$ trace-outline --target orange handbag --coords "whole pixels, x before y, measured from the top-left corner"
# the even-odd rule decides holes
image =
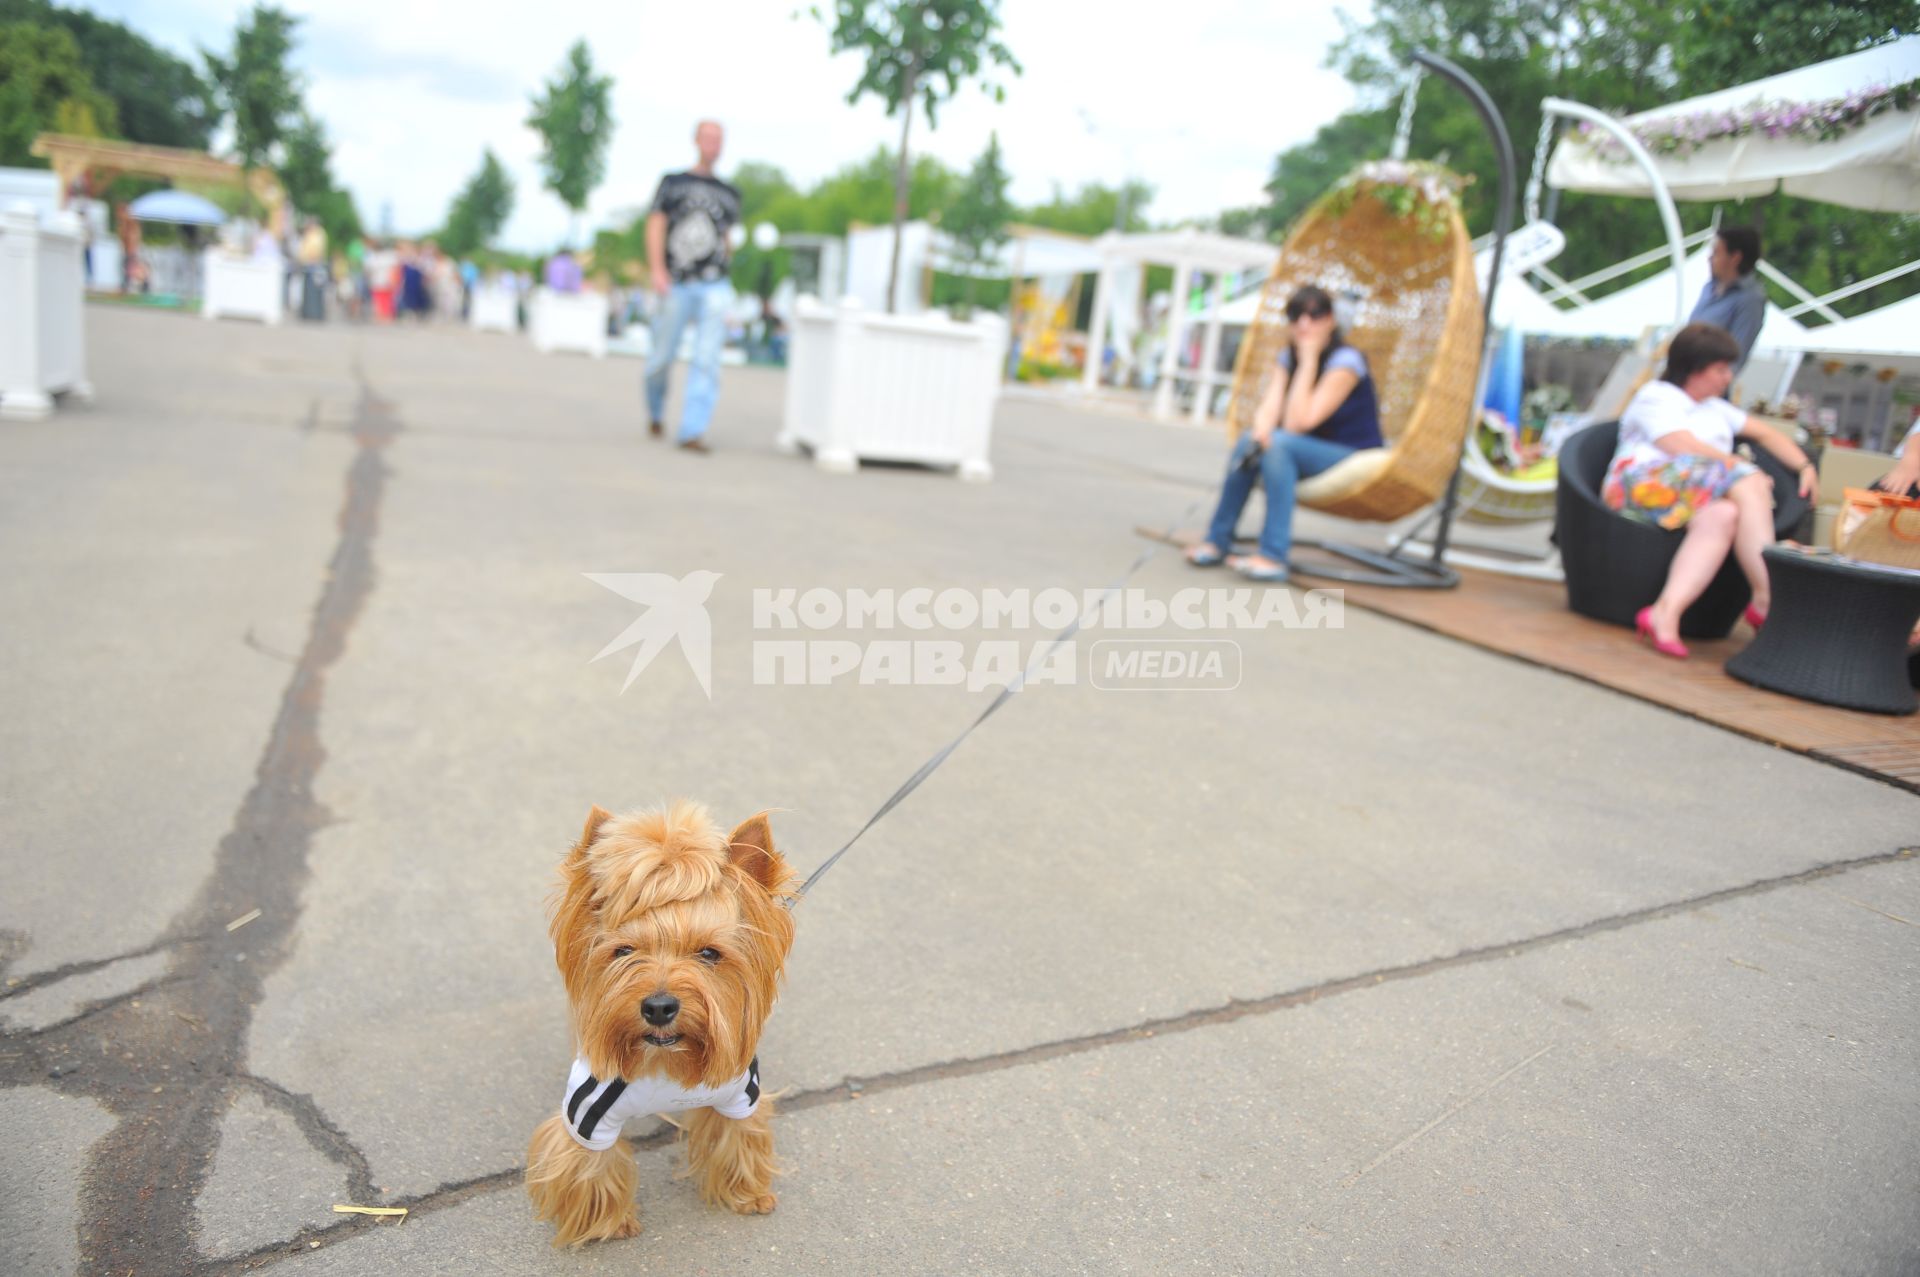
[[[1835,551],[1855,560],[1902,568],[1920,570],[1920,500],[1867,489],[1845,488],[1843,502],[1833,526],[1833,547]]]

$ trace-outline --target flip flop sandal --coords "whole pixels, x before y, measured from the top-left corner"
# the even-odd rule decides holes
[[[1220,566],[1225,560],[1226,555],[1216,550],[1210,554],[1204,553],[1186,556],[1188,564],[1197,567],[1206,568]]]
[[[1274,568],[1243,566],[1235,569],[1240,576],[1253,582],[1272,584],[1286,584],[1290,582],[1290,570],[1284,567]]]

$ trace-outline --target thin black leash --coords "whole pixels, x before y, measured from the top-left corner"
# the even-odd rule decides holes
[[[1151,542],[1118,578],[1106,587],[1095,606],[1082,609],[1072,622],[1055,636],[1044,651],[1007,684],[971,723],[923,763],[835,853],[813,871],[790,900],[788,905],[797,904],[830,869],[877,823],[897,806],[939,768],[969,736],[1021,690],[1035,671],[1045,665],[1054,652],[1080,630],[1087,615],[1096,611],[1142,567],[1166,547],[1176,529],[1183,524],[1200,508],[1201,502],[1196,501],[1186,509],[1158,540]]]

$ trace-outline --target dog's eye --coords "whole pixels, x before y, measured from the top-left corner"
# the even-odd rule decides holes
[[[708,965],[716,965],[721,959],[721,953],[712,947],[706,947],[697,952],[697,956],[700,960]]]
[[[614,949],[611,956],[616,960],[625,958],[629,956],[633,953],[633,947],[622,945]]]

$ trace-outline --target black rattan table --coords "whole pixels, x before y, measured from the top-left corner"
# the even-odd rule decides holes
[[[1772,589],[1771,611],[1752,643],[1726,663],[1727,673],[1755,685],[1820,703],[1889,714],[1915,713],[1916,693],[1909,676],[1907,639],[1920,615],[1920,574],[1774,545],[1764,551]]]

